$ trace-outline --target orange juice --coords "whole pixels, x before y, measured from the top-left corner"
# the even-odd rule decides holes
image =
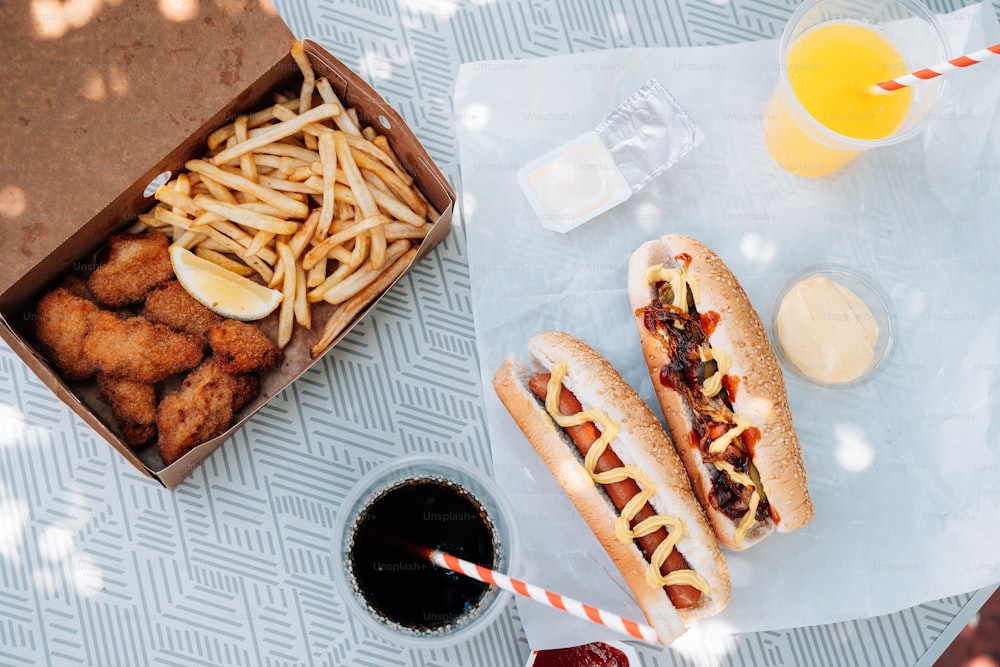
[[[872,141],[887,138],[902,125],[910,108],[912,93],[908,87],[886,95],[873,92],[873,84],[908,72],[905,61],[895,48],[881,33],[859,21],[844,20],[818,24],[802,34],[788,48],[785,65],[791,92],[780,87],[772,99],[765,118],[764,133],[767,146],[774,159],[789,172],[803,176],[822,176],[832,172],[855,157],[865,146],[849,140]],[[849,139],[845,141],[827,136],[818,128],[809,126],[816,123]],[[796,98],[801,108],[787,97],[791,94]],[[810,118],[803,118],[803,108]]]

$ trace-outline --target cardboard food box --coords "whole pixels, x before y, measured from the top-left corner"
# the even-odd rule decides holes
[[[119,437],[113,416],[98,396],[95,382],[67,385],[39,351],[30,333],[38,298],[70,274],[94,263],[109,234],[129,227],[155,203],[150,185],[163,172],[177,173],[186,161],[204,155],[208,134],[239,116],[271,105],[273,92],[299,89],[301,74],[289,52],[295,39],[273,9],[255,1],[242,8],[223,3],[201,3],[195,14],[180,21],[161,15],[147,3],[127,2],[103,9],[111,15],[90,17],[90,25],[69,25],[59,37],[46,34],[56,28],[37,23],[25,26],[0,52],[12,75],[4,115],[23,121],[0,144],[0,163],[11,176],[2,184],[0,251],[13,258],[0,272],[0,335],[29,368],[64,402],[140,471],[172,490],[264,404],[319,360],[309,353],[332,307],[317,312],[312,332],[297,327],[279,369],[260,372],[260,395],[239,411],[227,432],[197,447],[170,466],[163,467],[154,444],[133,452]],[[304,43],[317,77],[326,77],[345,106],[356,108],[362,126],[371,125],[388,138],[391,147],[424,196],[441,214],[419,248],[414,264],[449,234],[456,193],[398,113],[362,79],[316,43]],[[52,99],[79,102],[81,93],[96,98],[93,110],[33,113],[24,108],[53,108]],[[66,68],[80,76],[46,81],[23,54],[28,47],[51,69]],[[274,339],[276,312],[257,324]],[[375,306],[376,300],[361,312],[354,324]]]

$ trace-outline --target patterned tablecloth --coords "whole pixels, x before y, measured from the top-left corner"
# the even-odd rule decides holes
[[[331,528],[343,498],[355,480],[374,465],[408,452],[447,453],[488,469],[491,459],[480,386],[463,228],[459,223],[451,236],[406,277],[332,353],[271,402],[173,493],[140,475],[53,396],[6,346],[0,347],[0,665],[522,665],[530,652],[513,605],[479,638],[453,648],[419,653],[382,645],[346,614],[333,589]],[[461,186],[450,94],[458,64],[483,59],[524,58],[625,46],[709,45],[776,37],[796,3],[792,0],[569,0],[418,0],[337,2],[281,0],[275,6],[296,36],[316,40],[367,79],[403,115],[460,193]],[[825,626],[734,636],[726,645],[701,647],[696,655],[642,648],[646,665],[928,665],[985,596],[983,591],[930,602],[892,615]],[[967,0],[933,0],[927,5],[941,13],[972,3]]]

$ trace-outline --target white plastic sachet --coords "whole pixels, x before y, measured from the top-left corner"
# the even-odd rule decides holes
[[[620,204],[675,163],[703,140],[704,135],[665,88],[652,78],[616,109],[607,115],[597,127],[557,147],[523,166],[517,173],[518,182],[543,226],[558,232],[567,232]]]

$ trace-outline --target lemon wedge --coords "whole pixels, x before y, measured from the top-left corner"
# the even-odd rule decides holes
[[[282,293],[241,276],[195,254],[177,244],[170,246],[170,258],[174,272],[179,282],[193,298],[216,313],[227,318],[247,321],[261,319],[273,311],[282,300]]]

